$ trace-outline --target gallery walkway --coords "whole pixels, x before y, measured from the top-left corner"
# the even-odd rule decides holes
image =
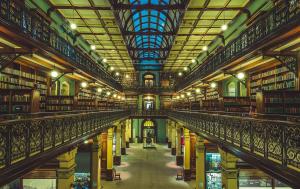
[[[170,148],[169,150],[165,145],[157,145],[157,149],[143,149],[142,144],[131,144],[130,148],[127,151],[127,155],[122,157],[122,165],[115,168],[121,175],[122,181],[115,181],[111,182],[107,181],[102,181],[103,189],[136,189],[140,188],[147,189],[188,189],[195,188],[194,181],[189,182],[181,181],[176,181],[176,171],[180,167],[176,166],[175,157],[171,156]]]

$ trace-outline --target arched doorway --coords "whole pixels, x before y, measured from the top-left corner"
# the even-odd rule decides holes
[[[150,119],[147,119],[143,121],[142,125],[142,129],[143,145],[144,148],[151,148],[155,147],[156,140],[157,136],[156,125],[154,121]]]

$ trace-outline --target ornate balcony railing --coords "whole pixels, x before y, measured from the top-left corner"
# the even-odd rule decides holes
[[[234,147],[233,151],[238,153],[238,158],[244,152],[249,159],[251,155],[258,164],[262,165],[264,160],[266,162],[268,171],[278,171],[277,174],[282,174],[280,179],[293,186],[298,186],[294,188],[299,188],[299,183],[300,173],[300,124],[296,123],[280,121],[255,119],[245,117],[221,115],[204,113],[198,113],[174,111],[167,112],[168,117],[181,123],[189,129],[200,134],[214,142],[223,145]]]
[[[166,111],[164,110],[139,110],[137,111],[132,111],[131,113],[131,117],[162,117],[166,118],[167,116]]]
[[[259,49],[261,43],[281,30],[286,30],[287,25],[291,24],[297,26],[299,25],[300,19],[300,0],[287,0],[283,3],[276,6],[267,14],[263,17],[258,20],[254,23],[236,38],[227,45],[220,51],[210,57],[193,72],[186,77],[182,80],[176,86],[176,90],[180,90],[188,86],[197,80],[199,80],[212,73],[218,70],[234,60],[250,52],[254,49]]]
[[[139,93],[170,93],[175,92],[175,91],[174,87],[170,87],[156,86],[149,86],[141,85],[137,85],[135,86],[127,86],[123,88],[125,92],[126,91],[135,91]]]
[[[0,0],[0,22],[13,26],[16,30],[13,32],[20,32],[26,35],[30,39],[44,44],[51,48],[67,60],[73,65],[77,68],[85,72],[90,74],[114,88],[118,90],[122,89],[121,85],[108,73],[98,64],[91,59],[88,55],[84,55],[81,50],[75,47],[66,40],[58,35],[52,28],[51,30],[50,23],[46,19],[35,12],[27,9],[22,1],[12,0]]]
[[[61,147],[71,144],[75,141],[89,137],[98,133],[102,130],[108,127],[115,121],[128,117],[131,113],[128,111],[105,111],[103,112],[95,112],[63,115],[43,117],[39,118],[14,120],[1,122],[0,123],[0,178],[5,178],[4,176],[8,176],[9,171],[13,171],[12,167],[25,162],[29,162],[37,158],[43,154],[51,153]],[[3,184],[1,179],[0,180],[0,185]]]

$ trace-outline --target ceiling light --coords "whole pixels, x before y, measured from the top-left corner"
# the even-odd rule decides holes
[[[128,73],[127,75],[126,73],[125,78],[127,78],[128,80],[129,77]]]
[[[105,58],[102,60],[105,64],[107,61],[107,59]]]
[[[97,90],[100,94],[102,92],[102,88],[98,88]]]
[[[179,96],[175,97],[178,99],[181,97]]]
[[[75,30],[77,27],[78,26],[74,23],[71,23],[70,26],[72,30]]]
[[[194,59],[192,59],[192,63],[195,63],[197,61]]]
[[[187,96],[190,96],[191,94],[191,92],[187,92]]]
[[[90,141],[86,140],[85,139],[84,144],[88,144],[89,142]]]
[[[228,29],[228,25],[226,24],[225,24],[221,26],[221,30],[224,31]]]
[[[117,96],[117,94],[114,94],[113,97],[116,98]]]
[[[214,82],[213,81],[210,85],[211,88],[216,88],[217,84]]]
[[[82,88],[86,88],[88,84],[86,83],[88,82],[81,82],[81,86]]]
[[[111,92],[107,91],[106,94],[108,96],[110,96]]]
[[[208,47],[207,46],[203,46],[202,49],[203,51],[207,51],[208,49]]]
[[[110,70],[113,71],[114,69],[114,67],[110,67]]]
[[[119,76],[119,72],[116,72],[115,75],[118,76]]]
[[[182,72],[180,72],[179,71],[178,76],[182,76]]]
[[[186,67],[183,68],[185,72],[186,71],[189,69]]]
[[[237,74],[237,78],[241,80],[245,78],[245,74],[246,73],[240,72]]]
[[[121,96],[118,95],[117,98],[120,99],[121,99]]]
[[[186,96],[183,94],[181,94],[181,98],[184,98]]]
[[[58,77],[58,72],[56,70],[52,70],[50,74],[52,78],[53,77],[54,78]]]
[[[196,93],[200,93],[201,92],[200,88],[198,88],[194,91],[196,91]]]
[[[122,100],[125,100],[125,97],[122,97]]]
[[[94,50],[96,50],[96,46],[95,45],[91,45],[91,49]]]

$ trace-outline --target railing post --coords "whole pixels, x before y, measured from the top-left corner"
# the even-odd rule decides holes
[[[25,143],[25,147],[26,145],[25,150],[25,157],[27,158],[29,157],[31,152],[29,151],[31,151],[30,148],[31,141],[30,132],[30,124],[33,122],[27,122],[29,123],[25,124],[25,126],[24,126],[26,130],[25,137],[26,140],[24,141]]]
[[[40,141],[41,139],[40,147],[40,151],[43,152],[44,150],[44,146],[45,136],[44,138],[45,134],[44,128],[46,125],[46,124],[43,120],[39,126],[40,127],[39,131],[40,129]]]
[[[6,136],[6,153],[5,160],[6,166],[12,165],[11,164],[11,152],[12,146],[11,146],[12,144],[11,139],[12,141],[11,136],[12,133],[11,129],[10,124],[9,126],[5,126],[7,127],[5,128],[7,133]]]
[[[286,141],[287,143],[287,139],[286,136],[287,138],[286,131],[286,126],[285,126],[280,130],[282,130],[281,141],[282,158],[282,165],[283,167],[287,167],[287,149],[288,147]]]
[[[269,138],[268,134],[268,130],[267,127],[264,127],[264,140],[263,138],[264,142],[264,157],[268,159],[268,141],[269,143],[268,136]]]

